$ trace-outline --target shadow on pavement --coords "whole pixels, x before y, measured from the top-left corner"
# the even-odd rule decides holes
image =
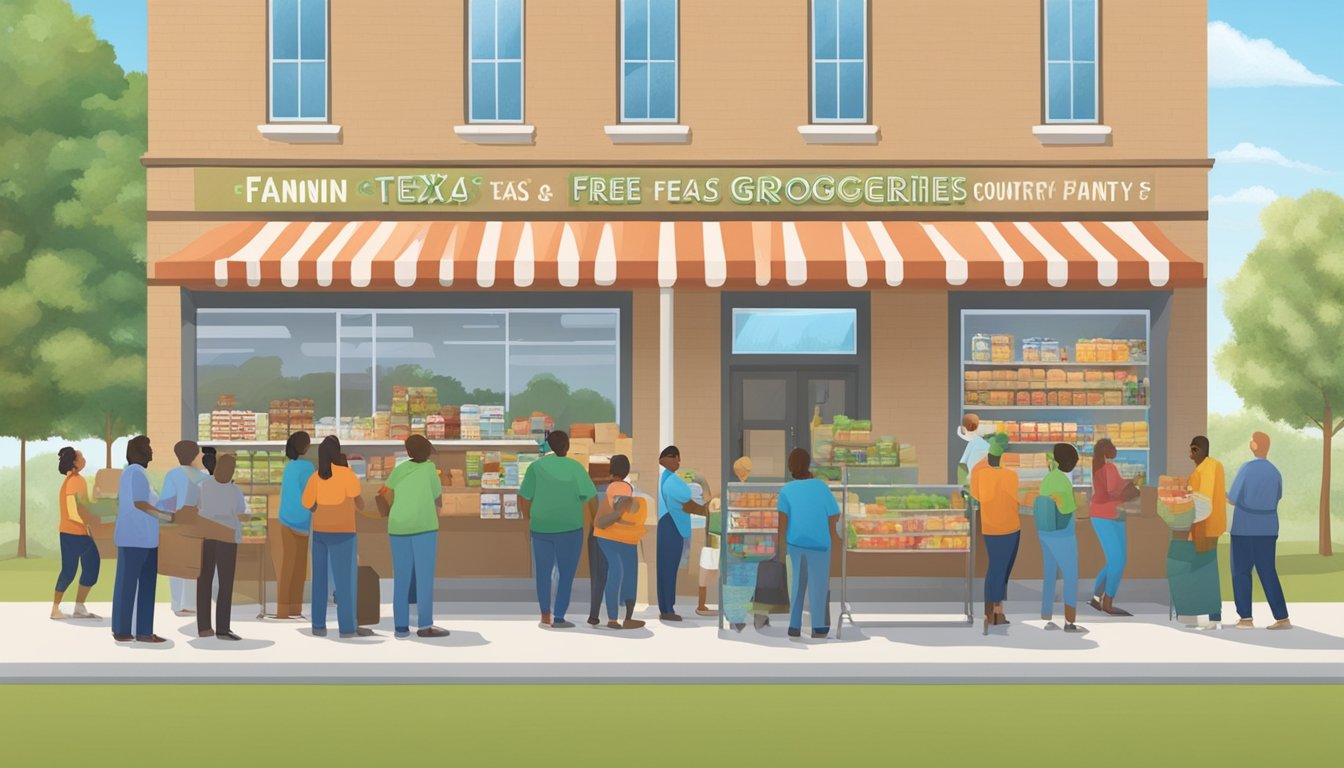
[[[244,638],[238,641],[226,641],[213,638],[198,638],[187,641],[188,645],[196,649],[210,651],[250,651],[270,647],[275,645],[274,641]]]
[[[1261,628],[1250,630],[1239,630],[1232,628],[1224,628],[1216,631],[1198,634],[1208,635],[1212,639],[1252,646],[1290,650],[1344,650],[1344,638],[1326,634],[1296,626],[1290,630],[1278,631],[1271,631]]]

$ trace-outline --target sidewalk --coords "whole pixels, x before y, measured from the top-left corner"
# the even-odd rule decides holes
[[[47,619],[48,604],[0,603],[0,625],[8,628],[0,645],[0,682],[258,682],[262,683],[367,682],[670,682],[1020,683],[1027,682],[1214,682],[1344,682],[1344,606],[1331,603],[1292,604],[1293,631],[1235,630],[1196,633],[1168,620],[1166,607],[1153,603],[1126,604],[1137,615],[1126,620],[1102,616],[1084,606],[1079,621],[1091,631],[1081,636],[1043,629],[1037,602],[1025,601],[1007,606],[1012,625],[983,637],[980,625],[844,628],[844,638],[793,643],[785,637],[786,616],[774,616],[770,628],[719,632],[716,620],[691,616],[682,626],[652,622],[643,630],[614,632],[587,627],[581,610],[568,617],[581,623],[572,630],[542,630],[527,604],[439,603],[437,623],[453,632],[443,640],[393,639],[388,605],[377,637],[338,641],[333,615],[329,639],[313,638],[306,623],[255,620],[256,606],[238,607],[233,629],[245,639],[236,643],[196,638],[194,619],[176,618],[165,604],[157,606],[156,631],[171,642],[158,646],[114,643],[109,633],[107,604],[89,606],[102,620],[57,622]],[[1269,622],[1266,606],[1257,605],[1257,622]],[[874,618],[864,607],[855,605],[858,621]],[[1236,616],[1229,603],[1224,615]]]

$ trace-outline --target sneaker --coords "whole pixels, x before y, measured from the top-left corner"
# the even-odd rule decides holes
[[[621,630],[624,628],[622,623],[620,621],[612,620],[606,623],[606,628],[613,630]]]
[[[573,623],[563,619],[555,620],[551,623],[550,627],[554,629],[567,629],[577,626]]]
[[[712,617],[717,615],[718,611],[714,609],[706,608],[702,608],[696,607],[695,613],[699,616],[708,617]]]
[[[358,627],[354,633],[340,633],[340,637],[343,639],[348,639],[360,637],[367,637],[376,636],[373,630],[363,627]]]
[[[315,627],[311,629],[314,637],[326,637],[329,631],[324,627],[321,628]]]
[[[1066,623],[1063,630],[1067,633],[1087,634],[1088,630],[1085,628],[1073,623]]]
[[[129,635],[113,634],[114,641],[120,643],[131,642],[135,639],[133,635]]]
[[[1245,618],[1238,621],[1235,626],[1236,629],[1254,629],[1253,619],[1249,618]]]
[[[91,613],[84,605],[77,605],[73,614],[73,618],[77,619],[96,620],[101,618],[98,615]]]
[[[1061,627],[1053,621],[1048,621],[1044,626],[1045,631],[1058,631]]]
[[[190,609],[183,609],[179,610],[175,610],[174,612],[176,616],[181,617],[194,616],[196,612]]]
[[[69,617],[58,609],[54,609],[49,616],[53,620],[64,620]]]
[[[1221,628],[1220,622],[1214,622],[1212,621],[1207,623],[1197,624],[1194,628],[1199,631],[1215,631]]]
[[[1288,630],[1294,628],[1289,619],[1277,620],[1266,628],[1269,630]]]
[[[801,638],[801,628],[796,628],[790,627],[787,631],[788,636],[791,638]]]
[[[680,615],[673,613],[664,613],[659,616],[660,621],[671,622],[680,622],[684,620]]]
[[[829,628],[824,630],[814,630],[811,635],[811,639],[826,639],[829,634]]]
[[[450,636],[450,631],[435,626],[431,626],[417,630],[417,636],[423,638],[440,638]]]
[[[410,638],[410,632],[409,628],[403,627],[399,627],[394,629],[394,637],[400,639]]]

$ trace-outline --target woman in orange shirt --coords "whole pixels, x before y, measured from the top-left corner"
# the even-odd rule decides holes
[[[359,479],[348,466],[337,436],[327,436],[319,447],[317,472],[308,479],[301,502],[304,507],[313,509],[312,524],[312,577],[311,623],[314,636],[326,636],[328,576],[334,581],[339,632],[342,638],[373,635],[373,631],[356,625],[356,514],[363,506]]]
[[[90,499],[87,483],[80,473],[86,465],[85,457],[73,447],[67,445],[58,452],[58,470],[65,478],[59,491],[59,531],[62,567],[56,583],[51,618],[57,620],[68,618],[60,609],[64,594],[75,578],[77,569],[82,570],[73,619],[98,619],[85,607],[85,601],[90,590],[97,581],[100,567],[100,556],[90,528],[97,523],[88,506]]]
[[[1006,625],[1010,623],[1004,614],[1003,603],[1006,599],[1007,588],[1020,543],[1019,479],[1013,470],[1001,467],[1001,458],[1008,445],[1008,436],[1004,433],[996,433],[989,441],[989,452],[985,463],[977,466],[971,474],[971,496],[979,501],[981,528],[988,556],[984,588],[985,612],[985,631],[991,625]]]

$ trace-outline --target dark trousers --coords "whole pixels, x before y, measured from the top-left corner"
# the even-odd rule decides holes
[[[135,636],[153,635],[153,622],[158,563],[158,548],[119,547],[114,585],[112,613],[112,627],[114,635],[132,635],[132,613],[134,613]]]
[[[100,555],[95,542],[90,536],[61,532],[59,536],[62,565],[54,591],[63,593],[75,579],[77,569],[81,569],[80,586],[91,587],[96,584],[100,569]]]
[[[219,586],[216,606],[215,629],[219,634],[230,633],[230,623],[233,587],[235,577],[238,546],[236,543],[211,540],[203,540],[201,570],[196,583],[197,617],[198,632],[211,631],[211,595],[214,578],[217,572]]]
[[[670,514],[659,519],[657,531],[656,566],[657,593],[660,614],[675,613],[676,585],[685,539],[680,533]]]
[[[1283,590],[1275,567],[1277,536],[1233,536],[1231,538],[1231,570],[1235,604],[1238,615],[1243,619],[1250,619],[1252,615],[1252,571],[1257,572],[1261,584],[1275,620],[1283,620],[1289,617]]]
[[[590,573],[590,619],[598,619],[603,602],[609,569],[607,558],[599,541],[590,530],[587,538],[588,558]]]
[[[993,603],[1004,602],[1006,598],[1008,584],[1020,544],[1020,530],[1009,534],[997,535],[983,535],[988,557],[984,587],[984,601]]]

